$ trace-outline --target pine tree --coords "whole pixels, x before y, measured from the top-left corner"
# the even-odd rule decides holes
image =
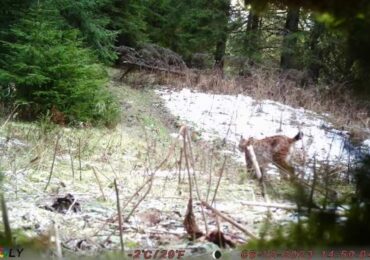
[[[104,13],[104,9],[112,5],[111,0],[56,0],[54,1],[50,1],[49,5],[55,6],[59,11],[69,25],[80,30],[82,35],[85,39],[88,46],[93,48],[103,62],[108,63],[113,62],[117,57],[114,51],[114,44],[117,33],[109,29],[108,28],[111,21],[124,14],[117,14],[117,17],[110,17]]]
[[[111,31],[115,31],[117,35],[115,43],[116,46],[125,45],[134,47],[147,40],[146,29],[146,23],[144,19],[145,18],[146,10],[145,2],[141,1],[131,0],[121,1],[123,0],[109,0],[110,3],[104,9],[104,11],[110,19],[108,27]]]
[[[105,70],[98,62],[92,51],[84,48],[78,30],[69,28],[57,10],[52,8],[49,2],[45,1],[31,8],[26,16],[10,28],[8,35],[13,41],[3,42],[5,52],[1,54],[0,79],[0,86],[14,94],[6,96],[8,103],[14,102],[19,105],[23,116],[27,118],[34,118],[41,114],[45,114],[53,106],[65,114],[69,122],[74,123],[78,121],[109,124],[114,122],[117,118],[117,109],[112,98],[104,88],[107,77]]]

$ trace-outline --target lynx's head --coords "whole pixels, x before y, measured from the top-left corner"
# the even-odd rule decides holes
[[[243,136],[241,136],[239,143],[238,148],[240,152],[245,152],[246,147],[251,144],[252,144],[254,139],[252,137],[248,139],[243,138]]]

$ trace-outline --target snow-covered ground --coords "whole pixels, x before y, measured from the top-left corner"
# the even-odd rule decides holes
[[[315,157],[319,161],[324,160],[334,164],[342,163],[347,164],[348,160],[352,160],[358,155],[353,146],[349,143],[347,132],[334,129],[331,123],[322,115],[301,108],[297,109],[274,101],[268,100],[257,101],[250,97],[242,95],[229,95],[209,94],[196,92],[186,89],[179,91],[167,89],[156,90],[164,101],[167,108],[174,115],[191,125],[196,129],[202,132],[202,138],[210,140],[217,138],[226,139],[229,143],[237,144],[242,134],[246,138],[250,137],[261,138],[274,135],[284,135],[294,137],[300,129],[304,134],[303,140],[296,143],[295,150],[300,151],[307,159]],[[242,155],[239,153],[239,159],[242,160]],[[370,143],[369,139],[365,143]]]

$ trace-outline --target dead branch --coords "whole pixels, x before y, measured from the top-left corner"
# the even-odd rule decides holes
[[[203,236],[203,232],[201,231],[196,223],[195,218],[193,211],[192,198],[189,198],[188,202],[187,209],[184,220],[183,225],[184,223],[184,227],[190,237],[194,240],[202,236]]]
[[[240,202],[242,205],[259,207],[276,208],[287,210],[296,210],[294,211],[300,210],[307,211],[310,209],[306,207],[301,207],[298,209],[298,207],[294,205],[285,204],[277,203],[268,203],[260,202],[244,201],[240,201]],[[318,208],[311,208],[311,211],[318,212],[322,212],[333,213],[333,211],[331,210],[325,210]],[[337,210],[335,214],[336,214],[340,216],[343,215],[343,212],[338,211]]]
[[[73,182],[74,184],[75,176],[74,165],[73,156],[71,152],[71,144],[70,139],[67,140],[68,146],[68,150],[70,158],[71,167],[72,173]]]
[[[130,195],[130,197],[123,207],[122,209],[125,209],[134,198],[135,197],[139,194],[139,193],[151,180],[150,178],[140,186],[135,192],[131,197]]]
[[[125,61],[121,63],[121,66],[127,66],[128,68],[123,74],[120,78],[123,79],[128,73],[132,71],[135,67],[139,69],[147,69],[153,71],[165,72],[177,75],[184,76],[187,74],[183,72],[171,69],[162,68],[160,67],[147,65],[142,63],[137,63]]]
[[[3,193],[1,191],[0,196],[1,202],[2,220],[4,226],[5,240],[9,245],[12,245],[12,235],[10,226],[9,222],[8,213],[7,209],[6,204]]]
[[[243,205],[252,206],[260,207],[275,208],[283,209],[288,210],[297,210],[297,207],[294,205],[285,204],[275,203],[258,202],[246,201],[241,201],[239,202]]]
[[[192,198],[192,184],[190,170],[189,161],[187,152],[186,139],[186,132],[187,130],[185,126],[183,133],[183,148],[185,160],[185,163],[188,175],[189,189],[189,196],[191,200]]]
[[[122,217],[121,217],[122,215],[120,207],[119,192],[116,179],[114,179],[114,184],[116,196],[117,205],[118,221],[119,227],[120,241],[121,249],[122,253],[124,253],[124,249],[123,236],[122,231],[123,233]]]
[[[174,52],[169,49],[164,48],[154,44],[145,44],[140,47],[136,49],[126,46],[120,46],[116,48],[116,49],[119,54],[119,66],[123,67],[127,67],[126,71],[122,74],[121,79],[127,74],[135,68],[148,70],[153,71],[165,72],[182,76],[186,76],[186,73],[184,71],[187,67],[181,56]]]
[[[60,138],[61,138],[61,135],[59,134],[58,133],[55,145],[54,150],[53,158],[51,168],[49,174],[48,180],[46,185],[44,189],[44,191],[46,191],[50,183],[53,172],[56,156],[58,146]]]
[[[212,180],[212,172],[213,158],[214,154],[213,153],[213,149],[212,147],[212,152],[210,158],[209,169],[209,173],[208,184],[207,189],[206,200],[208,203],[208,200],[211,188]]]
[[[82,174],[81,159],[81,139],[79,136],[78,141],[78,155],[79,165],[80,181],[82,181]]]
[[[192,190],[190,173],[189,164],[186,146],[186,139],[189,146],[189,151],[193,172],[193,176],[197,194],[199,200],[201,200],[199,189],[197,184],[197,180],[195,172],[195,162],[192,150],[191,143],[191,139],[187,127],[185,127],[183,133],[183,145],[184,153],[189,180],[190,199],[192,199]],[[205,225],[205,230],[208,235],[208,228],[203,206],[201,206],[202,217]]]
[[[137,208],[146,197],[149,193],[151,190],[153,182],[154,177],[153,173],[152,175],[149,180],[150,180],[149,182],[149,186],[147,190],[144,194],[134,206],[131,211],[130,211],[125,219],[125,221],[129,221],[128,220]]]
[[[205,207],[209,209],[217,215],[224,219],[224,220],[228,222],[243,232],[247,235],[254,239],[257,239],[257,236],[253,234],[253,233],[249,231],[245,228],[240,225],[232,219],[229,217],[224,215],[216,209],[214,208],[206,202],[205,201],[201,201],[201,202]]]
[[[181,183],[181,172],[182,164],[183,152],[183,148],[180,148],[180,158],[178,162],[179,167],[178,172],[179,170],[178,175],[178,185],[182,184]]]
[[[310,208],[309,206],[308,213],[312,212],[311,211],[311,205],[313,205],[313,197],[316,184],[317,179],[316,162],[316,157],[314,154],[313,163],[313,178],[312,185],[309,198],[309,202]]]
[[[136,204],[125,219],[126,222],[131,216],[139,205],[144,200],[151,190],[154,179],[156,173],[168,160],[173,153],[175,149],[176,145],[176,141],[179,139],[180,135],[184,132],[185,126],[184,126],[180,128],[179,133],[177,137],[175,142],[172,143],[166,156],[162,161],[155,169],[152,173],[147,183],[149,183],[149,186],[147,190],[143,196]]]
[[[211,205],[213,205],[215,201],[219,186],[220,185],[221,179],[223,175],[224,170],[226,163],[226,155],[224,158],[224,161],[220,170],[219,175],[218,181],[216,187],[213,198],[212,197]]]
[[[125,219],[126,222],[131,216],[137,208],[139,205],[145,198],[149,193],[151,189],[155,174],[168,160],[174,151],[176,146],[176,143],[179,138],[183,133],[186,127],[182,126],[180,129],[175,141],[173,142],[172,143],[165,158],[162,161],[155,169],[152,173],[150,177],[135,193],[129,200],[129,202],[125,205],[124,209],[132,199],[148,184],[149,184],[149,188],[148,189],[141,199],[137,202],[133,208]],[[96,231],[95,236],[104,228],[109,221],[113,218],[116,220],[117,214],[115,217],[113,216],[104,223],[100,229]]]
[[[102,193],[103,199],[105,202],[106,200],[106,196],[105,196],[103,188],[100,181],[98,177],[98,175],[94,166],[93,165],[92,169],[96,179],[101,193]]]

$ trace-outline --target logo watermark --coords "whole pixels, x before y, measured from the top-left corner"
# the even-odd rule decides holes
[[[4,247],[0,247],[0,259],[9,258],[20,258],[22,253],[24,249],[25,248],[18,248]]]

